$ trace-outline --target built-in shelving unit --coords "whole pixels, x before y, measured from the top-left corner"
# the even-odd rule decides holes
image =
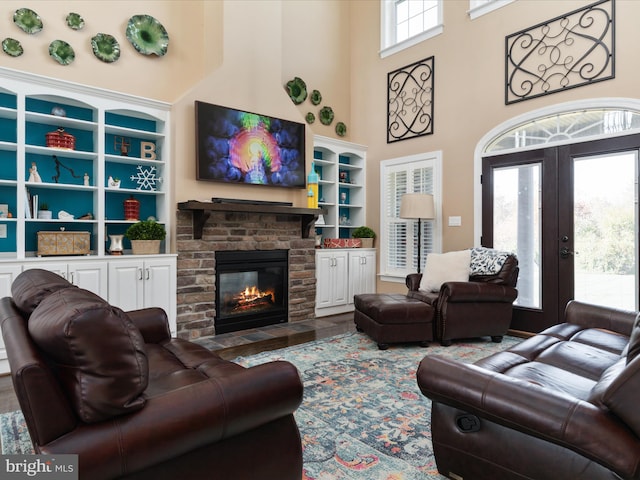
[[[140,219],[154,217],[170,230],[171,223],[169,201],[168,155],[170,151],[168,133],[170,104],[0,68],[0,237],[0,258],[20,260],[34,256],[37,249],[37,231],[85,231],[91,234],[91,256],[101,257],[108,253],[108,235],[123,233],[133,221],[125,220],[123,202],[132,196],[140,202]],[[76,142],[73,149],[47,146],[46,135],[61,130],[60,134],[72,134]],[[27,198],[35,196],[52,211],[53,219],[40,219]],[[120,188],[109,186],[109,177],[120,180]],[[31,166],[36,165],[39,178],[30,177]],[[58,217],[60,210],[73,215],[73,219]],[[9,215],[1,215],[5,205]],[[168,241],[163,251],[168,253]]]
[[[319,176],[319,207],[326,211],[321,220],[315,223],[316,233],[325,238],[350,238],[352,230],[365,224],[366,216],[365,200],[366,176],[366,147],[356,144],[317,135],[314,139],[314,163],[315,169]]]

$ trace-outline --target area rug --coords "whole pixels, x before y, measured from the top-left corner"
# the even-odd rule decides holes
[[[445,348],[433,343],[427,348],[411,345],[392,346],[383,352],[365,334],[349,333],[325,339],[246,357],[235,358],[235,362],[248,367],[275,360],[288,360],[298,368],[304,382],[304,399],[295,416],[301,433],[303,448],[303,480],[441,480],[447,478],[438,474],[431,446],[430,429],[430,401],[420,393],[416,381],[416,370],[421,359],[426,355],[438,354],[469,363],[519,343],[521,339],[507,336],[500,345],[484,339],[459,342]],[[0,415],[0,438],[2,442],[2,453],[33,453],[22,415],[20,411]]]

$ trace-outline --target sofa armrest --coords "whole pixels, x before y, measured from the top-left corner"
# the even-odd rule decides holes
[[[171,338],[171,334],[166,313],[163,309],[155,307],[130,311],[126,312],[134,324],[140,331],[144,339],[145,343],[160,343]]]
[[[440,289],[440,302],[476,302],[496,302],[513,303],[517,297],[517,291],[515,288],[497,284],[478,282],[445,282]]]
[[[590,304],[585,303],[573,300],[568,303],[565,309],[565,322],[579,325],[589,328],[601,328],[616,332],[627,336],[631,335],[637,312]]]
[[[437,356],[428,356],[421,361],[417,374],[418,384],[423,394],[434,401],[460,409],[496,423],[575,451],[604,465],[625,477],[631,478],[638,473],[638,465],[632,460],[636,458],[638,440],[625,425],[613,416],[592,404],[559,392],[553,391],[525,381],[487,370],[475,365],[461,363]]]
[[[82,458],[83,477],[97,479],[117,477],[149,467],[253,429],[292,414],[301,403],[303,388],[297,369],[291,363],[280,361],[260,365],[216,378],[211,378],[149,398],[143,409],[131,414],[115,418],[111,421],[81,426],[71,433],[41,448],[41,453],[51,454],[75,452]]]
[[[420,282],[422,277],[422,274],[418,273],[414,273],[406,276],[405,283],[409,291],[418,291],[419,289]]]

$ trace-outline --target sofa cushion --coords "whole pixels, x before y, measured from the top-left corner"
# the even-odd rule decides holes
[[[77,288],[61,276],[53,272],[41,269],[28,269],[16,277],[11,287],[12,293],[12,298],[16,306],[24,313],[28,316],[32,313],[42,300],[52,293],[62,289],[71,288]]]
[[[95,294],[80,288],[59,290],[45,297],[33,312],[28,322],[29,331],[34,341],[49,357],[79,417],[86,423],[93,423],[143,408],[145,400],[141,395],[148,384],[148,363],[142,335],[123,311],[110,305]]]
[[[634,360],[640,352],[640,313],[636,317],[631,334],[628,345],[627,360],[627,364]]]
[[[475,247],[471,249],[470,262],[470,275],[473,276],[496,275],[502,268],[510,253],[489,248],[481,247]]]
[[[601,402],[605,405],[616,415],[638,436],[640,436],[640,410],[637,405],[638,399],[640,395],[640,358],[637,357],[622,369],[618,363],[616,371],[610,373],[609,377],[613,377],[613,379],[604,393]]]
[[[470,269],[470,250],[461,250],[441,254],[435,253],[428,253],[426,261],[425,270],[420,282],[420,290],[428,292],[434,292],[439,291],[443,283],[450,281],[468,281]]]

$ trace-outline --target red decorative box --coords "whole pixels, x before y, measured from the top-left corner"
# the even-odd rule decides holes
[[[338,238],[325,238],[324,241],[324,248],[360,248],[362,243],[360,238],[355,238],[357,239],[352,238],[348,239]]]
[[[70,134],[65,132],[63,128],[58,128],[56,131],[47,133],[45,134],[46,140],[46,146],[56,148],[75,150],[75,137]]]

